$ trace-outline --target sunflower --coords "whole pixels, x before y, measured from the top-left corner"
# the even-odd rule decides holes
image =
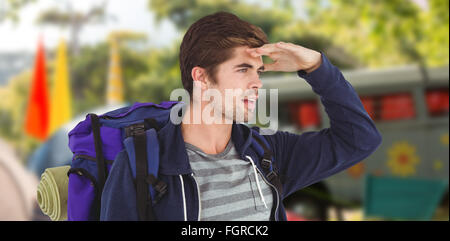
[[[387,164],[393,174],[405,177],[412,175],[416,173],[416,165],[420,162],[419,158],[416,154],[416,148],[410,144],[406,141],[401,141],[393,144],[393,145],[388,151],[389,160],[388,160]]]
[[[365,169],[365,167],[364,163],[361,162],[351,167],[347,170],[348,176],[349,174],[352,178],[357,179],[361,177],[364,173]]]

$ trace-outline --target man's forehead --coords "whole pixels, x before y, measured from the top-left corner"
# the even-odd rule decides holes
[[[238,47],[233,48],[233,54],[229,61],[230,62],[239,64],[243,62],[250,64],[257,65],[256,67],[260,67],[258,66],[263,64],[262,63],[262,57],[254,57],[249,54],[246,50],[251,48],[247,46],[240,46]]]

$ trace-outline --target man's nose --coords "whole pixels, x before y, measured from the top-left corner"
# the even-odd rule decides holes
[[[256,76],[252,78],[252,80],[249,87],[252,89],[258,89],[262,87],[263,85],[261,80],[260,79],[258,74],[256,74]]]

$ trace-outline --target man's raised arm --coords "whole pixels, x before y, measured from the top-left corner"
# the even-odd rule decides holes
[[[325,55],[319,53],[320,60],[317,60],[317,52],[297,45],[285,43],[273,45],[272,54],[273,58],[267,52],[263,53],[259,50],[261,55],[267,55],[275,61],[264,71],[292,71],[293,69],[312,86],[313,91],[318,94],[330,121],[330,128],[302,133],[301,135],[280,131],[273,135],[266,136],[273,149],[275,160],[280,172],[285,197],[294,192],[348,168],[367,157],[375,151],[381,143],[382,138],[375,125],[364,108],[357,94],[351,85],[344,77],[338,68],[331,64]],[[285,48],[280,51],[274,49],[284,44]]]

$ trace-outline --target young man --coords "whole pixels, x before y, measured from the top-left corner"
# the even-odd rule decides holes
[[[167,193],[159,202],[153,205],[154,216],[160,220],[287,220],[282,200],[292,193],[354,165],[374,152],[381,142],[381,136],[361,103],[357,94],[338,69],[332,65],[323,53],[290,43],[268,43],[267,38],[261,29],[250,24],[229,13],[220,12],[202,18],[193,24],[186,33],[180,48],[180,63],[182,83],[191,97],[180,125],[169,121],[158,133],[160,144],[160,163],[159,176],[167,185]],[[270,178],[253,144],[259,129],[237,123],[237,113],[242,113],[244,122],[252,117],[261,84],[258,73],[266,71],[296,72],[312,86],[313,91],[319,95],[329,117],[331,127],[315,132],[307,132],[300,135],[279,131],[272,135],[260,136],[272,153],[271,159],[273,166],[277,168],[276,178]],[[103,190],[101,220],[137,220],[139,215],[136,208],[136,194],[128,161],[114,163],[108,179]],[[215,90],[224,101],[211,101],[198,97],[210,90]],[[207,108],[215,114],[211,122],[197,116]],[[227,90],[241,90],[231,99],[226,97]],[[262,59],[263,54],[274,60],[272,64],[263,64]]]

